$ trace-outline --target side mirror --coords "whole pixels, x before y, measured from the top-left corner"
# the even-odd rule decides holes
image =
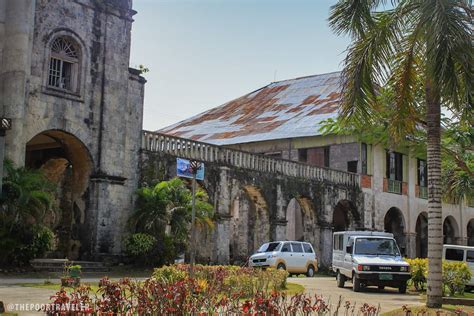
[[[352,251],[352,246],[346,246],[346,253],[350,253],[351,255]]]

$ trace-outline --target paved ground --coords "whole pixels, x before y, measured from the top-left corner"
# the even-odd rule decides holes
[[[40,315],[41,313],[30,311],[37,307],[32,305],[38,305],[50,302],[50,297],[56,293],[55,290],[36,288],[22,286],[18,284],[33,283],[43,284],[46,279],[30,278],[20,278],[16,277],[14,278],[0,278],[0,301],[3,301],[4,305],[7,310],[18,314],[22,316],[31,315]],[[83,278],[80,280],[84,283],[90,283],[97,282],[101,279],[93,277],[91,278]],[[60,283],[60,279],[53,279],[48,280],[56,284]],[[31,310],[26,312],[25,309]],[[19,304],[14,306],[11,304]],[[23,307],[23,311],[19,309]]]
[[[423,305],[418,295],[414,294],[399,294],[397,290],[390,288],[380,291],[374,287],[370,287],[359,293],[354,293],[351,288],[351,283],[347,283],[345,289],[337,288],[335,278],[331,277],[316,277],[314,278],[289,278],[288,282],[296,283],[304,286],[307,293],[322,295],[332,303],[336,303],[339,299],[340,294],[343,298],[343,302],[347,300],[357,303],[357,307],[364,303],[368,303],[374,305],[380,304],[382,312],[389,311],[400,307],[405,304],[410,305]],[[26,287],[17,285],[21,283],[43,283],[45,279],[21,278],[0,278],[0,301],[3,301],[7,309],[9,304],[38,304],[50,302],[50,296],[54,294],[54,290]],[[82,282],[98,282],[100,278],[83,278]],[[20,315],[38,315],[38,313],[16,311]],[[59,283],[59,279],[51,279],[50,281],[54,283]]]
[[[339,300],[339,296],[342,295],[342,301],[344,302],[348,300],[353,303],[356,302],[359,307],[362,303],[366,303],[377,306],[379,303],[381,307],[381,312],[385,312],[399,308],[403,305],[423,305],[418,294],[399,294],[397,289],[393,288],[387,288],[383,290],[379,290],[375,287],[368,287],[362,292],[356,293],[352,291],[352,284],[347,281],[345,288],[337,288],[335,277],[317,277],[313,278],[288,278],[288,282],[296,283],[305,287],[307,293],[314,294],[323,295],[326,299],[330,299],[331,303],[335,303]]]

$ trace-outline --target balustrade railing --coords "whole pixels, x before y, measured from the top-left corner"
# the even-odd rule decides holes
[[[268,157],[260,154],[256,154],[192,140],[167,135],[155,132],[143,131],[142,140],[142,149],[153,152],[163,152],[178,157],[199,160],[205,162],[213,162],[268,173],[275,173],[289,176],[313,179],[321,181],[325,181],[352,186],[359,186],[360,180],[358,174],[325,168],[313,166],[293,161]]]

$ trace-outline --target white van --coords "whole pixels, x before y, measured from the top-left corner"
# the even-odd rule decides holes
[[[443,259],[449,261],[462,261],[466,262],[470,269],[472,274],[471,281],[467,285],[470,289],[474,288],[474,246],[448,245],[443,245]]]
[[[347,280],[352,282],[354,292],[359,292],[363,287],[370,286],[377,286],[380,290],[387,286],[398,288],[400,293],[406,293],[407,280],[410,279],[409,264],[403,260],[396,241],[391,233],[363,231],[346,231],[333,233],[333,248],[332,269],[336,274],[337,286],[342,288]]]
[[[250,267],[259,267],[263,268],[270,267],[287,270],[290,275],[304,273],[309,277],[313,277],[318,268],[318,263],[314,249],[311,244],[307,242],[291,241],[273,241],[275,242],[264,243],[257,251],[257,252],[250,257],[248,262]]]

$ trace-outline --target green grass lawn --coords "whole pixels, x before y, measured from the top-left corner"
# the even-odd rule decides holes
[[[291,295],[298,294],[304,292],[304,287],[301,285],[289,282],[290,283],[287,283],[286,289],[285,291],[287,295]]]
[[[470,292],[465,292],[464,295],[461,295],[457,294],[453,297],[467,298],[474,299],[474,293]]]
[[[42,283],[24,283],[18,284],[19,286],[36,288],[47,289],[58,291],[60,290],[61,286],[60,284],[56,283],[46,282]],[[86,283],[81,283],[81,285],[86,285],[90,286],[92,291],[97,292],[98,288],[99,290],[98,284],[97,282],[93,283],[85,282]],[[67,290],[71,290],[73,289],[68,287]]]
[[[37,288],[59,291],[61,287],[61,285],[57,283],[53,283],[45,281],[44,283],[26,283],[18,284],[19,286]],[[304,292],[304,287],[301,285],[289,282],[288,284],[287,282],[287,287],[284,291],[287,295],[291,295],[298,294]],[[81,283],[82,285],[86,285],[90,286],[92,291],[96,293],[97,293],[98,289],[99,289],[98,284],[99,283],[95,282],[90,283],[86,282],[87,283]],[[71,290],[73,288],[66,288],[67,290]]]

